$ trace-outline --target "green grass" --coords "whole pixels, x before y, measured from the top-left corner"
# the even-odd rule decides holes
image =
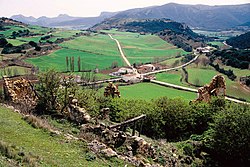
[[[120,54],[117,48],[116,42],[111,39],[110,38],[109,36],[105,35],[96,35],[94,36],[85,36],[79,37],[73,40],[67,41],[61,44],[60,45],[60,46],[69,48],[70,49],[76,49],[93,53],[98,54],[109,56],[113,56],[120,57]],[[110,64],[112,63],[111,61]]]
[[[21,115],[3,107],[0,107],[0,137],[1,141],[9,144],[19,148],[26,153],[31,153],[34,155],[39,156],[39,166],[96,166],[124,166],[124,164],[118,160],[112,162],[110,161],[98,159],[91,161],[87,161],[86,158],[87,152],[86,143],[79,141],[72,140],[67,142],[62,136],[58,135],[52,135],[48,132],[41,129],[35,129],[21,118]],[[3,160],[3,164],[5,163]]]
[[[230,66],[220,65],[220,67],[226,69],[224,70],[229,70],[229,69],[233,70],[234,73],[238,78],[242,76],[249,76],[250,74],[250,70],[248,69],[243,69],[235,68]]]
[[[184,54],[188,53],[186,52],[181,49],[179,49],[172,45],[159,38],[158,36],[152,35],[140,35],[135,34],[131,35],[114,35],[114,39],[115,37],[120,42],[124,52],[127,57],[131,63],[141,63],[152,62],[159,58],[162,59],[168,59],[172,57],[174,57],[179,54]]]
[[[202,85],[209,84],[214,76],[220,73],[217,72],[217,71],[210,69],[189,68],[188,68],[187,70],[189,75],[189,82],[195,84],[199,83],[199,85]],[[245,99],[249,101],[250,101],[250,92],[246,90],[237,82],[231,81],[227,76],[223,75],[225,77],[226,81],[226,94],[232,96]]]
[[[189,85],[184,83],[184,77],[182,82],[181,83],[182,73],[180,68],[178,71],[172,71],[164,73],[160,73],[156,74],[156,80],[169,83],[178,85],[182,86],[186,86],[186,87]]]
[[[26,42],[21,41],[17,39],[7,39],[8,43],[10,43],[14,46],[18,46],[25,43]]]
[[[221,42],[209,42],[209,44],[216,45],[220,47],[224,46],[225,45]]]
[[[62,38],[66,38],[71,37],[77,33],[82,32],[83,31],[75,30],[70,30],[56,29],[53,33],[52,31],[52,35],[56,37]]]
[[[36,66],[37,66],[43,71],[47,69],[54,68],[55,70],[62,71],[66,71],[66,56],[71,57],[73,56],[75,60],[75,71],[79,70],[77,64],[78,56],[82,57],[81,58],[82,69],[94,69],[97,67],[100,69],[105,69],[111,66],[112,62],[117,61],[120,66],[124,64],[119,56],[98,55],[99,54],[97,54],[70,49],[60,49],[46,56],[43,56],[34,58],[26,59],[26,62],[30,63]]]
[[[5,76],[11,77],[9,76],[22,75],[28,74],[30,73],[30,69],[28,68],[17,66],[10,66],[3,69],[2,67],[0,70],[0,76],[7,75]]]
[[[10,37],[14,31],[22,30],[26,29],[24,27],[16,26],[5,26],[5,28],[10,28],[4,31],[0,31],[0,34],[2,34],[6,37]]]
[[[182,57],[177,57],[179,58],[171,58],[162,62],[160,62],[160,64],[165,65],[170,67],[174,67],[173,64],[177,61],[178,62],[180,62],[174,66],[177,66],[178,66],[182,64],[181,61]]]
[[[17,37],[18,40],[27,42],[32,41],[37,42],[35,43],[39,43],[40,40],[42,36],[35,36],[31,37]]]
[[[120,86],[119,89],[121,93],[121,98],[134,99],[140,99],[149,100],[161,97],[166,96],[170,98],[183,98],[187,101],[189,101],[195,99],[196,99],[197,96],[196,93],[189,92],[178,90],[171,88],[166,87],[155,84],[149,83],[138,83],[140,84],[136,84],[128,86]]]

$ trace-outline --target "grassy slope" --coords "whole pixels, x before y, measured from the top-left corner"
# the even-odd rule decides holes
[[[150,83],[139,83],[141,84],[137,84],[128,86],[120,86],[119,89],[121,93],[121,97],[123,98],[134,99],[142,99],[149,100],[154,99],[160,97],[166,96],[170,98],[176,98],[180,97],[183,98],[188,101],[195,99],[197,95],[195,93],[183,91],[178,90],[162,86]]]
[[[198,79],[201,86],[202,85],[210,83],[210,82],[213,77],[214,76],[218,74],[218,72],[214,70],[208,69],[190,68],[187,69],[187,70],[189,74],[189,81],[190,83],[194,83],[197,82]],[[239,83],[232,81],[225,76],[224,76],[226,79],[226,85],[227,91],[226,89],[227,95],[238,97],[241,98],[243,98],[249,101],[250,100],[250,96],[249,92],[245,91],[239,84]]]
[[[0,107],[0,139],[4,142],[15,146],[21,148],[23,152],[30,153],[40,157],[40,166],[110,166],[117,166],[118,161],[114,162],[106,162],[108,161],[98,159],[90,162],[85,159],[87,149],[86,144],[80,141],[66,141],[63,137],[59,136],[52,136],[47,132],[43,130],[34,128],[25,122],[18,113],[14,113],[14,112],[6,108]],[[0,161],[0,166],[3,162],[4,165],[5,161]],[[124,166],[124,165],[118,164]]]
[[[125,54],[128,58],[131,63],[133,63],[138,62],[136,63],[144,62],[142,63],[150,62],[154,61],[155,58],[159,58],[168,59],[168,58],[176,56],[178,54],[185,54],[186,52],[181,49],[179,49],[172,45],[164,41],[158,37],[153,35],[139,35],[133,34],[135,35],[123,35],[119,36],[119,35],[114,36],[115,38],[119,40],[123,48]]]
[[[63,46],[61,47],[66,47],[72,49],[78,49],[84,51],[93,52],[91,53],[101,54],[105,56],[114,56],[119,57],[120,55],[120,54],[117,48],[115,41],[111,40],[109,36],[105,35],[97,35],[95,36],[87,36],[79,37],[73,40],[67,41],[59,45]]]
[[[183,80],[181,83],[182,73],[182,71],[180,69],[177,71],[172,71],[165,73],[160,73],[156,74],[156,80],[157,80],[169,83],[178,85],[188,87],[188,84],[185,84],[184,79]]]

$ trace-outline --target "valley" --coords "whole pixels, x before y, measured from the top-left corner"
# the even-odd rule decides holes
[[[249,135],[250,119],[250,71],[249,28],[248,23],[250,16],[249,4],[225,6],[187,5],[170,3],[165,5],[114,12],[104,12],[95,17],[75,17],[64,14],[49,18],[45,16],[37,18],[18,15],[8,18],[4,17],[0,18],[0,153],[0,166],[126,166],[154,167],[173,166],[201,167],[206,166],[248,166],[250,159]],[[236,11],[242,10],[240,16]],[[181,16],[177,11],[183,11]]]

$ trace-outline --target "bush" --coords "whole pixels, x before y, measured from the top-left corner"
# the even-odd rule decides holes
[[[39,98],[38,103],[36,107],[38,113],[53,113],[57,112],[58,106],[58,94],[60,86],[60,74],[57,72],[53,70],[49,70],[49,71],[40,74],[39,78],[39,82],[37,90],[38,92]]]
[[[247,106],[236,104],[228,104],[225,109],[218,113],[214,118],[214,122],[211,126],[208,132],[206,132],[206,139],[209,140],[204,140],[205,144],[211,155],[213,157],[221,162],[230,166],[242,166],[246,165],[250,163],[250,130],[249,132],[250,126],[250,110],[249,106]]]
[[[189,138],[190,135],[194,133],[197,134],[201,134],[208,129],[208,122],[212,120],[213,108],[206,104],[202,103],[190,105],[186,102],[180,99],[170,99],[163,97],[158,99],[151,102],[140,100],[117,99],[113,99],[111,103],[107,106],[110,108],[110,116],[112,121],[119,122],[138,116],[142,114],[146,114],[146,118],[144,121],[144,126],[142,129],[142,133],[150,137],[155,138],[166,138],[172,141],[180,140]]]

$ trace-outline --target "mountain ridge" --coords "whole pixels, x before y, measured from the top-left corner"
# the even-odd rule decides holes
[[[75,17],[63,14],[58,15],[60,16],[49,18],[44,16],[44,17],[35,18],[31,16],[28,17],[17,15],[12,16],[11,18],[28,24],[32,24],[51,27],[58,26],[79,26],[87,28],[91,27],[94,25],[103,21],[107,18],[125,18],[148,19],[158,19],[165,18],[173,20],[178,22],[185,23],[192,28],[210,30],[222,30],[232,28],[240,25],[250,21],[250,3],[237,5],[217,5],[213,6],[205,5],[197,4],[199,5],[186,5],[174,3],[169,3],[159,6],[152,6],[141,8],[137,8],[129,9],[124,11],[116,12],[102,12],[99,16],[95,17]]]

